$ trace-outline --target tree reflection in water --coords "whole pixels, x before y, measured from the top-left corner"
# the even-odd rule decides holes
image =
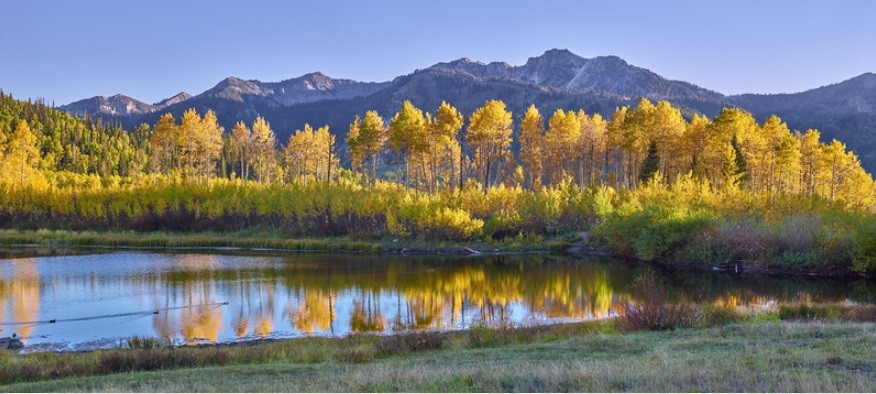
[[[634,264],[613,259],[578,260],[545,255],[458,257],[346,256],[299,255],[279,257],[196,254],[163,254],[131,253],[55,258],[0,260],[0,313],[5,321],[31,321],[50,317],[69,295],[110,303],[115,313],[146,308],[162,310],[143,326],[142,322],[131,323],[132,333],[107,332],[100,335],[121,336],[145,333],[186,343],[211,342],[238,338],[277,335],[337,335],[398,330],[453,329],[480,323],[496,324],[540,322],[562,319],[598,319],[621,314],[627,301],[632,301],[628,287],[638,270]],[[734,306],[806,301],[843,301],[857,294],[872,294],[873,282],[846,283],[825,279],[749,277],[699,271],[660,271],[672,301]],[[18,335],[31,336],[33,329],[19,328]],[[228,306],[214,305],[228,300]]]

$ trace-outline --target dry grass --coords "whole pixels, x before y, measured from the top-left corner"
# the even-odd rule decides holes
[[[876,384],[876,362],[872,350],[876,342],[876,328],[873,324],[774,322],[761,324],[736,324],[712,329],[687,329],[668,332],[640,332],[625,334],[574,334],[552,341],[547,335],[527,343],[511,343],[490,348],[470,348],[456,344],[447,349],[410,353],[375,359],[328,360],[313,364],[285,360],[264,364],[200,368],[157,372],[127,373],[96,377],[68,379],[3,387],[11,391],[389,391],[763,391],[872,392]]]

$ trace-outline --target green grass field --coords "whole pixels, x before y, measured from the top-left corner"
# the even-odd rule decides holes
[[[131,372],[85,377],[77,377],[1,386],[2,391],[397,391],[758,391],[873,392],[876,388],[876,325],[869,323],[752,321],[713,328],[694,328],[662,332],[619,333],[606,326],[581,330],[581,325],[504,333],[490,330],[439,335],[441,345],[429,346],[434,337],[419,340],[422,346],[390,346],[397,340],[369,337],[355,338],[294,340],[234,347],[273,352],[280,346],[291,351],[286,356],[262,362],[142,372]]]

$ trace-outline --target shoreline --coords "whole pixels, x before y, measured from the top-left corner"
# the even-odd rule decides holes
[[[827,319],[780,319],[781,315],[735,312],[728,319],[665,331],[626,331],[613,320],[526,327],[484,327],[452,332],[403,332],[385,336],[365,334],[331,338],[313,337],[290,339],[260,340],[226,344],[169,348],[143,340],[137,348],[76,352],[6,355],[8,369],[0,370],[3,391],[185,391],[196,386],[211,392],[221,388],[239,391],[435,391],[438,386],[455,391],[609,391],[622,381],[627,391],[726,391],[730,386],[756,392],[765,382],[776,385],[776,391],[837,391],[833,385],[842,381],[847,389],[859,389],[873,385],[873,360],[856,350],[870,342],[876,325],[872,323]],[[831,366],[841,375],[826,381],[820,372]],[[727,384],[726,375],[748,378]],[[487,382],[480,379],[495,371],[499,374]],[[547,366],[520,370],[520,366],[548,364]],[[544,360],[548,354],[561,359]],[[799,375],[799,368],[806,368],[807,374]],[[750,360],[771,360],[767,364]],[[277,381],[278,373],[286,377]],[[760,378],[768,373],[772,379]]]
[[[638,263],[690,270],[720,272],[739,275],[798,276],[833,278],[862,278],[867,276],[851,270],[838,269],[814,271],[789,270],[776,267],[766,267],[742,261],[727,265],[717,265],[704,263],[645,261],[606,249],[587,246],[582,238],[575,242],[567,241],[568,237],[559,236],[535,242],[529,241],[498,241],[489,244],[482,241],[462,242],[434,242],[414,240],[355,240],[348,237],[302,238],[283,238],[283,234],[263,232],[207,233],[185,233],[114,231],[24,230],[0,229],[0,258],[25,258],[77,254],[85,250],[110,251],[123,250],[139,251],[254,252],[279,253],[329,253],[407,256],[455,256],[462,257],[556,253],[576,257],[591,256],[612,257],[629,259]]]

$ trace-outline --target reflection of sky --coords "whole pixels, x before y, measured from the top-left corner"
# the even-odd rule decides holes
[[[295,255],[286,257],[188,254],[117,253],[28,259],[0,260],[0,314],[3,322],[39,321],[156,310],[160,313],[34,326],[3,326],[0,335],[7,336],[15,332],[27,338],[27,345],[107,346],[131,336],[170,338],[177,343],[212,342],[264,336],[343,335],[353,332],[389,332],[400,329],[458,329],[482,322],[524,324],[603,318],[617,313],[616,307],[632,298],[626,288],[634,275],[631,265],[618,262],[556,261],[556,258],[527,256],[517,261],[512,257],[452,258]],[[675,274],[664,276],[677,299],[735,305],[758,304],[789,300],[840,300],[848,296],[848,286],[817,287],[808,282],[762,278],[745,280],[723,274],[699,273],[698,276]]]

